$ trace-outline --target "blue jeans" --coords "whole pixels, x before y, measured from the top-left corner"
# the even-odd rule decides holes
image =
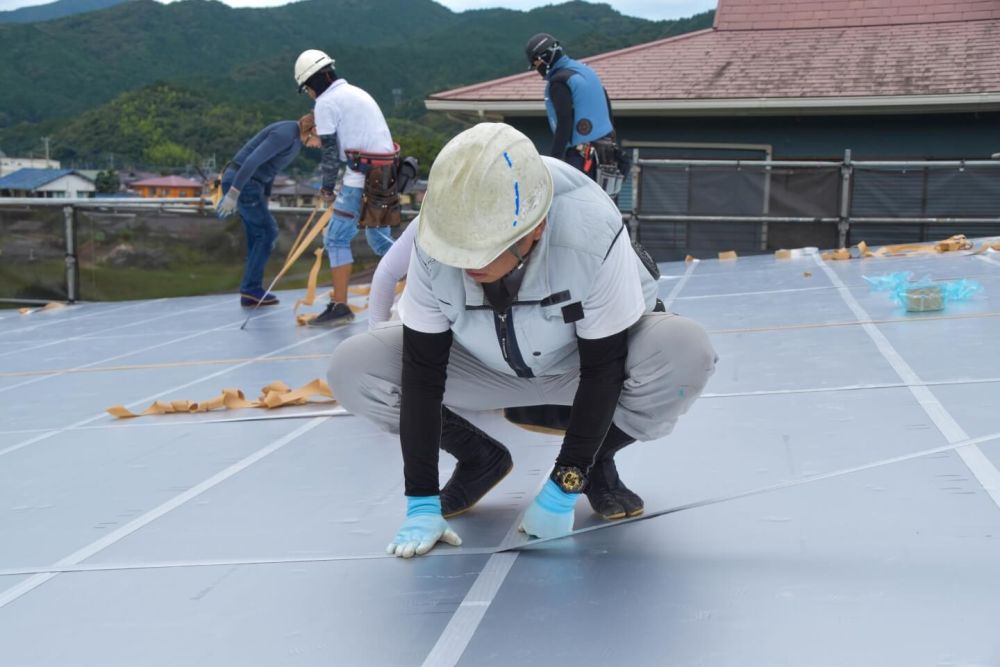
[[[331,267],[337,267],[352,263],[351,241],[357,233],[362,203],[363,188],[347,186],[342,186],[333,206],[333,214],[324,236],[324,245],[330,260]],[[388,227],[366,228],[366,240],[376,255],[382,256],[392,247],[393,240],[389,226]]]
[[[252,178],[245,185],[238,198],[237,209],[245,229],[247,244],[247,254],[243,278],[240,287],[241,293],[251,293],[257,290],[263,290],[263,273],[278,236],[278,225],[269,211],[267,198],[262,184]],[[222,183],[223,196],[232,185],[232,180],[224,179]]]

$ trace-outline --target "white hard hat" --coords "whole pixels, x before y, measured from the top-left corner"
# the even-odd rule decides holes
[[[421,248],[435,260],[453,267],[475,269],[486,266],[543,222],[554,197],[552,177],[533,144],[525,135],[508,125],[500,123],[481,123],[459,134],[444,146],[431,167],[426,194],[421,209],[417,240]]]
[[[335,61],[324,52],[320,50],[313,49],[309,49],[302,52],[298,57],[295,64],[294,69],[295,80],[299,87],[300,91],[307,81],[317,72],[327,66],[334,67]]]

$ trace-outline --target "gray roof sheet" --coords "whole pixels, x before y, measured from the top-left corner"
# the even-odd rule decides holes
[[[469,417],[512,448],[516,468],[476,509],[452,521],[464,540],[462,548],[439,546],[426,557],[401,562],[382,553],[404,514],[399,440],[329,405],[112,420],[103,409],[118,402],[139,410],[155,399],[206,399],[226,386],[255,391],[276,378],[295,386],[324,375],[329,350],[366,323],[331,331],[295,327],[290,308],[302,291],[283,292],[281,305],[258,312],[244,332],[236,295],[119,303],[91,303],[25,315],[0,310],[0,626],[0,665],[465,665],[568,664],[677,665],[988,665],[1000,659],[996,619],[1000,614],[1000,356],[1000,262],[993,256],[947,255],[826,263],[810,257],[779,262],[770,256],[662,265],[661,293],[673,310],[704,323],[720,355],[718,370],[701,398],[668,438],[629,447],[618,456],[622,476],[654,510],[699,506],[518,551],[498,551],[524,542],[514,528],[556,455],[559,438],[522,431],[491,413]],[[901,270],[980,280],[986,294],[937,314],[908,314],[864,284],[863,275]],[[577,508],[577,527],[602,526],[582,501]],[[737,499],[746,491],[789,485]]]

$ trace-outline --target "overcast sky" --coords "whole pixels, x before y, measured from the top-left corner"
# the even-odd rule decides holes
[[[716,7],[716,0],[616,0],[607,3],[623,14],[654,20],[670,19],[685,17]],[[455,11],[493,7],[500,7],[523,10],[554,3],[536,0],[436,0],[441,4]],[[262,7],[289,4],[289,0],[221,0],[232,7]],[[0,0],[0,10],[5,10],[48,3],[37,0]],[[175,0],[159,0],[170,2]]]

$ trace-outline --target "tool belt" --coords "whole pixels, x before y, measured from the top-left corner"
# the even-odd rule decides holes
[[[348,168],[365,174],[361,214],[358,223],[360,227],[395,227],[401,223],[401,208],[397,182],[397,172],[399,164],[399,145],[394,143],[394,151],[390,153],[377,153],[355,150],[345,150]]]
[[[622,187],[625,175],[628,170],[628,164],[623,152],[618,146],[613,134],[591,143],[593,158],[596,164],[595,180],[612,199],[618,195]]]

